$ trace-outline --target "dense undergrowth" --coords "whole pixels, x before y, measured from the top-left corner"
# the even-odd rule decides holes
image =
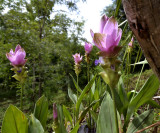
[[[69,99],[66,93],[62,91],[58,91],[56,94],[52,94],[54,95],[54,98],[50,101],[48,117],[47,123],[47,130],[51,132],[53,112],[52,111],[52,103],[55,102],[60,104],[64,104],[68,106],[72,104],[71,103],[68,99]],[[14,104],[15,106],[19,106],[19,102],[18,97],[14,97],[9,98],[10,96],[10,94],[6,93],[7,94],[3,96],[5,96],[8,98],[4,98],[2,99],[4,100],[0,101],[0,128],[2,125],[2,121],[6,110],[10,104]],[[124,82],[126,85],[128,81],[128,89],[130,90],[134,90],[135,85],[137,82],[139,75],[139,73],[134,73],[136,74],[129,74],[128,77],[122,77],[124,78]],[[145,70],[142,74],[140,78],[139,85],[138,83],[138,88],[141,88],[149,77],[153,74],[153,72],[150,68],[150,70]],[[30,108],[30,103],[26,103],[25,101],[24,106],[24,111],[26,114],[30,114],[33,111],[31,107]],[[154,116],[155,121],[158,121],[160,118],[159,109],[155,109],[154,112],[155,118]],[[141,112],[145,110],[149,107],[144,105],[145,106],[141,107],[140,112],[143,113]],[[160,95],[160,90],[159,90],[156,95]],[[156,100],[157,101],[160,105],[160,100]],[[128,79],[130,80],[127,80]]]

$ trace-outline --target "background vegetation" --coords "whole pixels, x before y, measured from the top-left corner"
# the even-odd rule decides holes
[[[35,0],[24,0],[20,1],[12,0],[2,0],[0,4],[0,71],[0,126],[5,111],[8,106],[8,104],[12,103],[18,106],[17,104],[19,92],[19,86],[17,86],[16,80],[12,77],[13,73],[10,69],[12,67],[6,57],[5,53],[9,52],[11,48],[15,48],[16,45],[19,44],[24,48],[27,54],[27,58],[28,60],[26,66],[28,69],[28,78],[25,85],[24,95],[25,103],[25,112],[31,112],[35,102],[43,93],[48,98],[50,105],[50,109],[53,102],[66,104],[70,103],[67,94],[69,84],[71,88],[75,89],[74,85],[71,78],[70,74],[75,77],[74,69],[74,63],[73,59],[72,54],[77,53],[85,54],[84,50],[83,45],[86,40],[85,38],[82,38],[84,22],[83,20],[80,22],[71,19],[68,14],[63,11],[58,11],[54,10],[55,4],[66,5],[70,12],[77,12],[78,10],[76,4],[78,0],[71,1],[59,0],[41,0],[43,1]],[[129,88],[131,91],[134,87],[139,75],[134,73],[140,73],[142,65],[137,65],[133,73],[133,66],[129,72],[125,69],[128,65],[145,59],[140,49],[136,40],[135,39],[134,45],[134,49],[131,55],[131,59],[129,62],[125,57],[124,62],[125,62],[122,67],[124,68],[124,74],[127,71],[127,77],[124,76],[125,82],[129,83]],[[132,35],[125,23],[121,28],[125,28],[123,35],[122,41],[120,42],[124,47],[120,57],[123,61],[124,52],[128,50],[128,43]],[[82,65],[82,71],[79,76],[79,84],[82,88],[87,82],[87,75],[86,64],[83,60]],[[98,72],[98,68],[95,68],[94,61],[96,58],[97,49],[94,47],[92,52],[90,56],[92,57],[91,63],[91,70],[94,74]],[[116,2],[114,0],[112,5],[102,10],[102,14],[105,14],[110,17],[115,9],[116,7]],[[142,74],[140,82],[138,88],[139,88],[143,85],[147,78],[151,75],[152,71],[150,70]],[[119,23],[120,23],[126,20],[124,12],[122,5],[118,15]],[[49,122],[52,118],[52,111],[49,114]],[[2,13],[6,8],[8,9],[8,13]],[[144,70],[149,69],[149,65],[146,65]],[[54,13],[55,14],[52,18],[51,15]],[[129,38],[126,41],[125,38]]]

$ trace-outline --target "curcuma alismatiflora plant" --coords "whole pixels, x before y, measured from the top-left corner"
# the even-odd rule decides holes
[[[96,54],[99,56],[99,60],[96,61],[96,64],[99,64],[99,73],[94,75],[91,73],[90,66],[90,54],[92,51],[93,45],[89,43],[85,43],[85,58],[87,69],[87,77],[88,81],[87,85],[83,88],[79,86],[78,77],[81,71],[81,67],[82,57],[78,54],[73,55],[75,63],[75,73],[77,77],[77,82],[71,74],[77,93],[75,94],[73,90],[68,85],[68,95],[71,100],[73,104],[71,108],[67,106],[62,106],[55,103],[53,105],[53,122],[52,127],[55,133],[64,133],[68,132],[73,133],[82,132],[86,129],[90,130],[87,132],[106,133],[122,133],[120,132],[129,133],[134,133],[152,124],[153,120],[153,111],[149,109],[140,114],[136,115],[137,109],[143,105],[148,103],[160,108],[152,99],[152,98],[159,88],[159,81],[155,75],[151,76],[142,87],[139,92],[135,91],[126,91],[121,74],[121,62],[118,57],[121,50],[122,46],[119,45],[122,34],[122,30],[118,26],[117,20],[113,17],[108,17],[104,15],[101,19],[100,24],[100,30],[98,33],[94,33],[91,29],[91,35],[93,39],[93,42],[100,51]],[[29,115],[29,116],[22,112],[23,110],[23,87],[21,90],[21,99],[20,103],[21,110],[14,106],[15,105],[10,105],[5,113],[2,125],[2,133],[44,133],[46,130],[46,124],[48,112],[48,99],[44,96],[40,97],[36,103],[33,114]],[[17,46],[14,53],[13,50],[6,54],[7,57],[10,61],[12,66],[15,73],[14,78],[19,81],[21,85],[24,85],[27,74],[25,65],[26,61],[25,57],[26,55],[25,51],[20,47],[22,46],[18,45]],[[131,43],[129,46],[132,47]],[[130,42],[133,43],[133,40]],[[103,82],[101,79],[102,76]]]

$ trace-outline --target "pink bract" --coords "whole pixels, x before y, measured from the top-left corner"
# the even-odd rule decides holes
[[[26,53],[23,48],[22,49],[20,45],[17,45],[15,49],[15,52],[11,49],[9,53],[6,54],[7,59],[8,58],[11,63],[11,65],[19,67],[24,66],[24,64],[25,64],[27,60],[25,59],[26,55]]]
[[[81,54],[75,53],[77,54],[73,55],[75,63],[75,64],[79,64],[82,60],[82,56],[79,55]]]
[[[85,52],[88,54],[92,51],[93,45],[89,43],[85,42],[84,49],[85,47]]]
[[[55,121],[58,117],[56,104],[54,102],[53,107],[53,118]]]
[[[91,29],[91,35],[93,39],[94,44],[100,49],[100,52],[101,56],[107,56],[111,57],[117,55],[121,48],[118,45],[121,38],[122,32],[123,31],[119,28],[118,27],[118,23],[114,17],[112,17],[108,18],[108,17],[104,15],[105,16],[102,16],[100,24],[100,32],[98,33],[94,33]]]
[[[131,47],[133,47],[133,43],[134,39],[132,36],[131,40],[128,45]]]

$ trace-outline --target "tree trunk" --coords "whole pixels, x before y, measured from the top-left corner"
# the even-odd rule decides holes
[[[158,77],[160,80],[160,0],[122,0],[123,5],[126,15],[129,25],[139,43],[148,62],[154,72]]]

